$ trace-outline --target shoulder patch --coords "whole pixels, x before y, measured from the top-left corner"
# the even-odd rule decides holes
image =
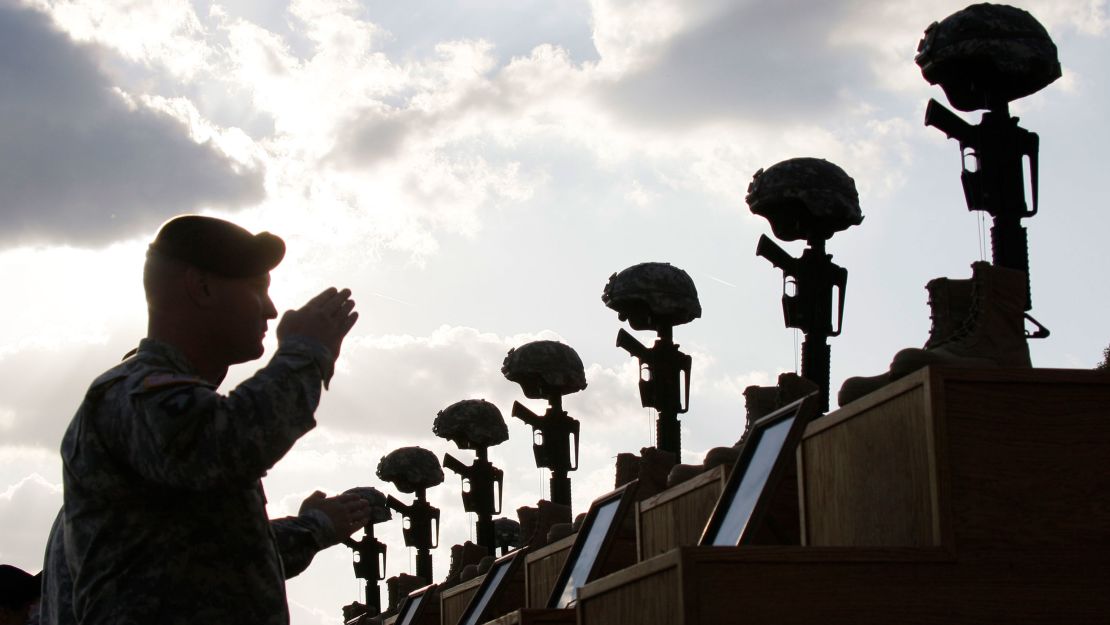
[[[143,391],[149,391],[177,386],[190,385],[199,385],[210,386],[202,378],[195,376],[177,373],[168,373],[162,372],[152,374],[143,379],[141,387]]]
[[[176,417],[186,413],[191,410],[196,401],[195,393],[184,390],[176,392],[174,392],[166,396],[159,404],[159,409],[165,414],[172,417]]]

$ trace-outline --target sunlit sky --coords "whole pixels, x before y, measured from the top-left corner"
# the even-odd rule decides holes
[[[827,249],[849,273],[843,336],[832,339],[833,392],[845,377],[882,372],[897,349],[923,344],[930,326],[924,284],[933,277],[969,278],[970,263],[990,254],[980,214],[967,212],[959,182],[959,147],[922,122],[926,101],[944,95],[922,78],[912,59],[924,28],[965,5],[946,1],[546,0],[542,1],[200,0],[0,0],[0,274],[5,292],[0,324],[0,560],[37,572],[51,521],[62,501],[59,439],[90,381],[136,344],[147,327],[140,280],[144,248],[165,219],[184,212],[209,213],[285,237],[289,252],[272,277],[278,309],[293,308],[329,284],[352,288],[361,313],[317,414],[319,424],[265,478],[272,516],[289,515],[309,492],[372,485],[410,501],[372,474],[382,454],[409,444],[472,459],[430,432],[437,411],[463,398],[484,398],[501,407],[512,438],[489,453],[506,472],[504,509],[509,513],[546,495],[546,477],[533,465],[528,427],[507,417],[514,399],[542,412],[499,372],[506,351],[531,339],[558,339],[577,349],[587,367],[588,389],[566,398],[565,408],[583,424],[580,469],[572,474],[576,512],[613,486],[615,455],[651,445],[654,416],[638,404],[636,363],[613,344],[621,322],[599,299],[610,274],[641,261],[667,261],[689,272],[698,287],[704,317],[675,329],[675,339],[694,359],[691,411],[683,418],[684,461],[697,462],[710,447],[735,443],[743,428],[743,389],[796,369],[798,335],[782,326],[780,273],[753,253],[767,222],[748,213],[743,197],[755,170],[798,155],[831,159],[855,178],[865,222],[832,238]],[[1029,229],[1034,314],[1053,334],[1030,345],[1035,366],[1091,368],[1107,344],[1107,170],[1110,28],[1105,0],[1045,0],[1016,3],[1036,15],[1058,44],[1064,78],[1010,108],[1041,139],[1040,214],[1024,223]],[[360,598],[346,547],[334,547],[288,585],[293,621],[299,625],[339,622],[341,606]],[[445,512],[435,570],[446,574],[448,546],[473,537],[473,518],[462,513],[459,478],[451,474],[428,497]],[[397,521],[376,531],[390,545],[389,576],[415,569]],[[224,392],[258,368],[248,363],[232,370]]]

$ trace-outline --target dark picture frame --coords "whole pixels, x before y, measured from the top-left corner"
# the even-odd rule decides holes
[[[492,565],[458,621],[458,625],[479,625],[499,616],[489,614],[490,608],[516,572],[524,564],[526,548],[521,548],[510,552],[494,561]]]
[[[738,546],[749,542],[767,510],[770,498],[788,467],[788,463],[795,461],[795,453],[806,425],[819,413],[819,395],[814,393],[779,409],[757,420],[752,426],[729,478],[699,540],[700,546]]]
[[[586,583],[593,580],[599,572],[627,515],[633,504],[638,482],[634,481],[594,500],[591,505],[553,588],[546,608],[561,609],[571,607],[577,599],[577,589]]]
[[[435,583],[413,591],[408,594],[399,607],[395,621],[395,625],[412,625],[416,623],[422,614],[426,611],[426,607],[435,593],[436,585]]]

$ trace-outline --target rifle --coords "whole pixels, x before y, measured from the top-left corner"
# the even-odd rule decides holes
[[[365,590],[368,613],[376,614],[381,612],[380,594],[377,583],[385,579],[386,563],[386,546],[374,537],[372,524],[366,524],[364,537],[357,542],[349,538],[343,538],[341,542],[352,549],[357,557],[353,563],[354,571],[356,578],[365,580]]]
[[[464,509],[468,512],[472,512],[482,515],[500,514],[502,500],[503,472],[492,465],[489,461],[478,458],[473,465],[468,466],[446,452],[441,465],[460,475],[464,481],[463,496]]]
[[[568,415],[561,407],[561,395],[552,395],[549,399],[550,405],[543,419],[518,402],[514,402],[511,414],[533,428],[533,450],[537,467],[551,469],[550,485],[551,501],[571,507],[571,484],[567,473],[577,469],[579,449],[579,422]]]
[[[496,549],[496,541],[492,516],[500,513],[503,493],[503,472],[487,460],[487,447],[477,447],[478,458],[469,467],[448,453],[444,455],[442,465],[460,475],[464,481],[462,495],[465,511],[477,513],[476,531],[477,543],[481,546],[486,547],[490,554],[494,556]]]
[[[387,495],[387,506],[405,518],[409,525],[403,528],[403,534],[406,545],[422,549],[429,549],[438,547],[438,535],[440,515],[440,510],[432,506],[419,494],[415,502],[409,506],[396,499],[391,495]]]
[[[1037,134],[1021,128],[1017,117],[1011,117],[1005,104],[984,113],[979,124],[971,125],[935,100],[930,98],[925,115],[925,125],[937,128],[959,143],[963,159],[961,181],[968,210],[984,211],[992,216],[992,261],[994,265],[1020,270],[1026,274],[1025,311],[1031,310],[1031,287],[1030,283],[1027,233],[1020,220],[1037,215],[1038,209],[1038,162],[1039,138]],[[1037,331],[1027,333],[1027,338],[1045,338],[1050,332],[1026,313],[1025,318],[1037,326]],[[1025,201],[1024,158],[1029,158],[1030,204]]]
[[[985,112],[979,125],[970,124],[935,100],[931,98],[926,108],[925,125],[938,128],[950,139],[957,139],[965,159],[961,176],[968,210],[982,210],[996,217],[1033,217],[1038,211],[1038,160],[1039,136],[1018,126],[1018,118],[1009,116],[1004,110]],[[1027,209],[1024,193],[1024,168],[1022,160],[1029,157],[1030,168],[1031,207]]]
[[[833,337],[840,335],[843,316],[847,271],[831,262],[831,255],[824,254],[823,244],[807,248],[800,258],[794,258],[765,235],[761,235],[757,247],[757,255],[765,258],[783,272],[784,284],[782,302],[786,326],[800,329],[808,336],[812,334]],[[834,287],[838,293],[837,313],[835,327],[832,318],[832,299]]]
[[[678,415],[688,412],[692,360],[690,356],[679,351],[672,339],[673,328],[664,326],[659,329],[659,337],[650,349],[645,346],[623,328],[618,331],[616,346],[624,350],[639,360],[641,372],[639,387],[642,407],[656,408],[659,414],[657,422],[657,442],[660,449],[674,453],[677,461],[680,456],[681,447]]]
[[[822,394],[823,412],[828,410],[830,367],[830,354],[826,339],[840,335],[843,318],[847,271],[832,262],[831,255],[824,253],[824,240],[812,241],[800,258],[794,258],[765,235],[761,235],[756,250],[757,255],[767,259],[783,272],[783,292],[782,303],[785,325],[802,330],[805,336],[802,348],[802,376],[819,385]],[[833,324],[833,291],[835,287],[837,296],[836,323]]]
[[[542,418],[518,402],[514,402],[511,412],[512,416],[521,420],[533,428],[534,440],[533,450],[537,466],[563,472],[576,470],[579,450],[578,438],[580,430],[579,422],[560,409],[552,405]],[[571,437],[573,437],[573,447],[571,447]],[[573,458],[571,453],[573,448]]]
[[[404,520],[403,533],[405,545],[417,548],[416,561],[416,575],[430,583],[433,578],[432,560],[430,550],[438,546],[440,510],[432,506],[426,501],[424,489],[418,489],[416,495],[416,500],[410,506],[402,503],[391,495],[387,496],[387,506],[402,516]]]

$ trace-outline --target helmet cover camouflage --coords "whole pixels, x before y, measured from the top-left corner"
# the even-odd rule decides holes
[[[919,45],[915,60],[927,81],[941,86],[952,106],[963,111],[989,109],[1034,93],[1055,81],[1062,75],[1056,47],[1045,28],[1028,12],[1008,5],[984,3],[969,6],[928,27]]]
[[[606,306],[616,311],[621,321],[628,320],[633,329],[658,331],[663,327],[670,327],[687,323],[701,316],[702,311],[696,288],[692,279],[684,270],[662,262],[646,262],[632,266],[612,275],[603,290],[602,301]]]
[[[560,396],[583,390],[587,385],[582,361],[574,349],[558,341],[541,340],[531,342],[509,350],[501,370],[506,378],[521,385],[526,397],[535,399],[548,398],[553,395]]]
[[[380,479],[393,483],[398,490],[405,493],[411,493],[441,484],[444,480],[444,475],[438,459],[434,453],[424,448],[414,446],[396,449],[382,458],[377,467],[376,474]]]
[[[471,449],[498,445],[508,439],[508,429],[501,413],[495,405],[483,399],[466,399],[452,404],[438,413],[433,425],[434,435],[454,441],[461,449]]]
[[[803,240],[826,240],[834,234],[863,221],[858,194],[853,180],[843,169],[825,159],[803,157],[785,160],[756,172],[749,186],[746,201],[752,213],[767,218],[776,237],[784,241]]]

